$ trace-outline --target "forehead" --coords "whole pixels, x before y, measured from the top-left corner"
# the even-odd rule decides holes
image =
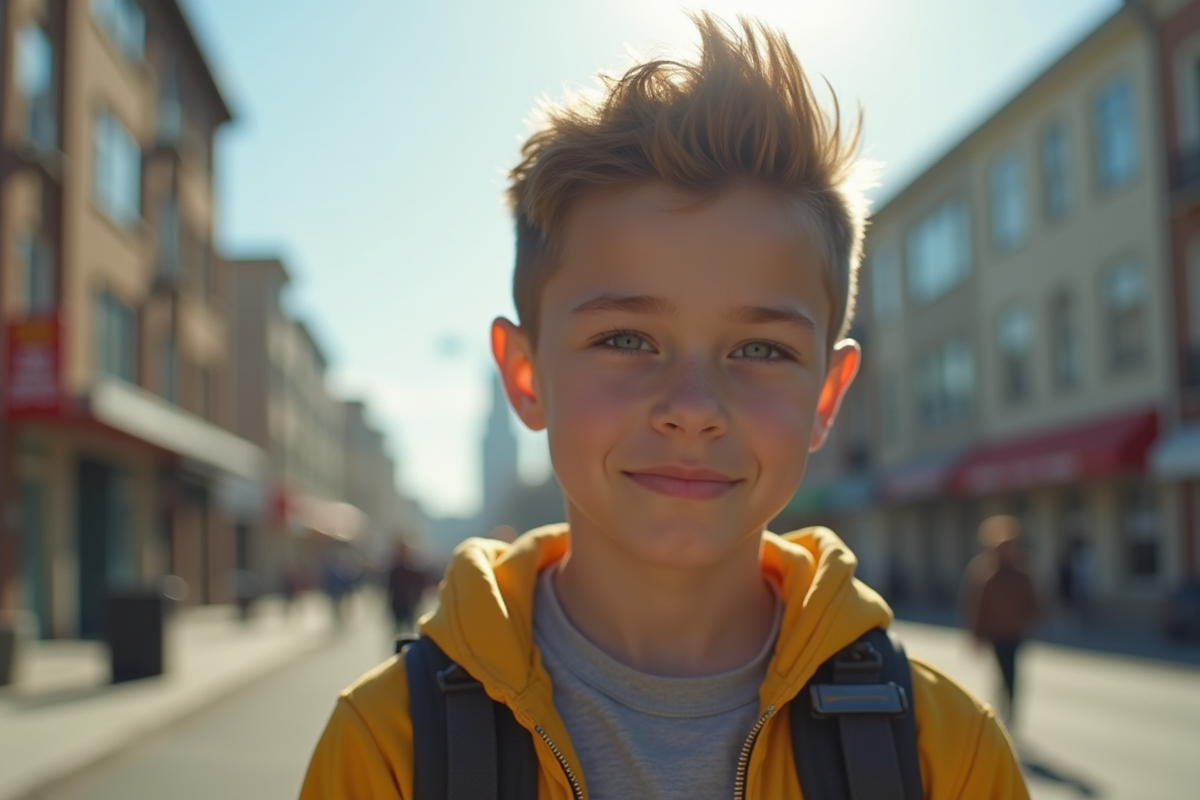
[[[732,304],[788,301],[804,305],[820,327],[825,325],[831,312],[823,259],[795,204],[777,193],[754,185],[737,186],[714,196],[700,197],[660,183],[649,183],[635,187],[592,193],[577,201],[561,226],[555,272],[546,284],[542,299],[542,317],[562,313],[590,293],[625,293],[662,295],[686,306],[711,308]]]

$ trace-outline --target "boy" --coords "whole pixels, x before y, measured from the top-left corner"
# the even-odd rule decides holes
[[[819,666],[892,617],[882,598],[853,578],[855,558],[830,531],[815,528],[780,537],[764,531],[800,484],[808,452],[820,446],[859,364],[859,345],[843,337],[851,317],[866,203],[854,183],[856,141],[818,107],[799,63],[782,35],[746,22],[736,33],[708,15],[697,18],[703,53],[694,65],[653,60],[607,83],[603,100],[549,111],[544,126],[526,143],[509,192],[518,230],[514,294],[520,325],[497,319],[492,328],[493,351],[510,400],[526,426],[548,431],[552,459],[566,498],[568,524],[530,532],[510,545],[478,539],[460,545],[441,588],[440,608],[421,623],[421,632],[508,709],[533,741],[538,798],[799,798],[789,721],[803,699],[796,699]],[[414,798],[413,725],[404,657],[385,663],[343,693],[313,757],[301,800]],[[939,799],[1028,797],[1007,739],[991,712],[930,667],[912,662],[913,699],[924,796]]]

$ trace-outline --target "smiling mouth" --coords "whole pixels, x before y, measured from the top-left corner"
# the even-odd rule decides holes
[[[652,492],[670,497],[694,500],[711,500],[722,496],[742,482],[707,470],[694,471],[671,469],[657,470],[623,473],[637,484]]]

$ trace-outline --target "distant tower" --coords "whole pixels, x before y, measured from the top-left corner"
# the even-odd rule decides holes
[[[489,525],[499,524],[506,521],[496,519],[518,484],[518,466],[517,439],[512,429],[507,399],[499,375],[494,375],[492,386],[492,403],[483,444],[483,478],[484,500],[482,512],[485,523]]]

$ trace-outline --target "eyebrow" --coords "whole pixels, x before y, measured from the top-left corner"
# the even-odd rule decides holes
[[[811,316],[802,310],[791,306],[768,307],[764,306],[743,306],[733,310],[731,316],[735,321],[750,324],[760,324],[781,322],[800,326],[810,332],[817,332],[817,325]]]
[[[672,315],[675,310],[674,304],[662,296],[651,296],[647,295],[631,296],[618,295],[606,293],[585,301],[572,310],[572,314],[578,314],[604,312],[622,312],[663,316]]]

